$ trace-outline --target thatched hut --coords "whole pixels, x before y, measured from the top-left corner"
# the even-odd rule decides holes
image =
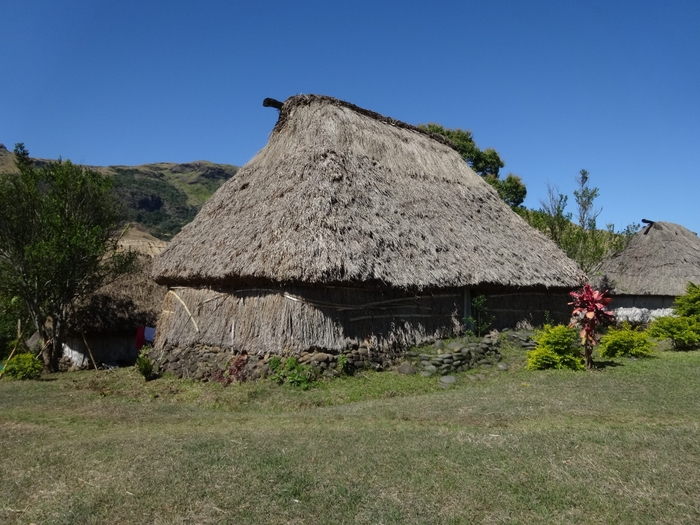
[[[135,226],[129,228],[118,241],[118,250],[130,250],[138,253],[137,270],[133,273],[122,276],[115,281],[101,288],[80,305],[70,322],[70,334],[64,345],[64,356],[74,366],[91,366],[90,351],[97,363],[133,364],[138,354],[136,347],[136,333],[139,326],[155,326],[167,288],[157,285],[151,278],[152,261],[154,256],[164,249],[167,244]]]
[[[446,139],[331,97],[301,94],[285,101],[267,145],[208,201],[191,224],[185,226],[153,263],[156,282],[170,287],[157,328],[156,349],[167,352],[177,347],[225,349],[255,353],[298,353],[312,348],[337,352],[362,345],[388,351],[460,333],[469,313],[470,297],[484,292],[489,298],[487,305],[501,327],[525,318],[538,323],[545,312],[566,314],[566,291],[580,283],[581,271],[551,241],[525,224],[467,164]]]
[[[626,249],[602,262],[595,272],[597,284],[601,287],[611,286],[611,295],[615,300],[610,304],[616,308],[641,308],[652,310],[671,308],[676,296],[685,294],[688,281],[700,284],[700,239],[697,234],[680,225],[668,222],[655,222],[647,221],[648,225],[634,235]]]

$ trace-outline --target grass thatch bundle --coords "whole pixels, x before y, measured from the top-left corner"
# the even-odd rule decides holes
[[[613,295],[660,296],[674,297],[685,293],[688,281],[696,283],[700,282],[700,239],[697,234],[677,224],[666,222],[653,222],[635,235],[626,249],[603,262],[595,272],[601,281],[613,283]]]

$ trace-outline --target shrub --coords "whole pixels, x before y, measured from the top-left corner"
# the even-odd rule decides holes
[[[674,303],[674,312],[681,317],[693,317],[700,318],[700,286],[691,282],[688,282],[686,290],[686,294],[677,297]]]
[[[661,339],[670,339],[675,350],[689,350],[700,346],[700,318],[680,317],[661,317],[652,322],[652,323],[647,331],[648,335]]]
[[[280,384],[286,382],[293,386],[306,390],[310,389],[315,383],[318,377],[318,373],[316,369],[309,365],[303,365],[294,357],[289,357],[282,363],[281,359],[272,357],[268,363],[273,372],[272,379]]]
[[[552,326],[546,324],[542,330],[537,331],[535,338],[537,344],[536,348],[527,354],[528,360],[526,368],[530,370],[537,370],[550,368],[580,370],[585,369],[584,361],[581,356],[577,330],[563,325]]]
[[[586,368],[592,368],[593,364],[592,357],[592,353],[593,347],[597,344],[599,337],[597,331],[599,327],[613,322],[616,319],[613,313],[604,308],[613,300],[605,295],[607,291],[602,292],[598,290],[594,290],[589,284],[585,284],[582,289],[570,292],[570,294],[574,300],[568,304],[574,306],[572,314],[576,320],[571,323],[581,329],[580,333],[581,343],[584,347]]]
[[[238,355],[235,359],[231,359],[223,370],[218,370],[211,376],[211,380],[223,384],[225,387],[229,385],[235,380],[241,383],[246,381],[248,377],[248,373],[246,368],[247,360],[247,354],[243,353]]]
[[[350,368],[347,356],[344,354],[339,354],[337,361],[336,370],[341,374],[347,374]]]
[[[647,333],[634,330],[626,321],[621,328],[616,328],[612,327],[608,330],[607,334],[602,337],[600,343],[600,355],[605,358],[626,357],[648,357],[651,353],[652,346]]]
[[[4,374],[11,378],[22,380],[32,379],[36,379],[40,376],[43,369],[43,362],[30,353],[22,353],[16,355],[6,363],[4,370]]]
[[[136,360],[135,365],[138,370],[145,379],[148,380],[152,378],[154,374],[154,365],[153,361],[149,358],[148,352],[151,348],[148,346],[144,346]]]
[[[486,301],[487,299],[485,295],[476,295],[471,302],[471,308],[472,314],[464,319],[467,328],[467,332],[478,337],[481,337],[487,333],[495,320],[495,316],[491,315],[486,305]]]

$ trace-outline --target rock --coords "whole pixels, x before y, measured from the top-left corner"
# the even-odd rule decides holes
[[[486,376],[482,374],[475,374],[474,377],[479,380],[483,380],[486,379]]]
[[[456,382],[456,377],[451,375],[447,375],[440,377],[439,381],[444,384],[452,384]]]
[[[437,369],[434,365],[430,364],[428,364],[424,366],[424,370],[432,374],[433,372],[434,374],[437,370]]]
[[[499,362],[497,366],[497,369],[503,371],[505,371],[509,369],[509,365],[507,363],[503,362]]]
[[[413,366],[412,366],[408,363],[402,363],[397,369],[399,373],[408,375],[412,375],[416,373],[416,372]]]
[[[443,340],[439,339],[435,342],[434,347],[439,350],[440,350],[444,348],[444,344]]]
[[[414,351],[409,351],[404,354],[408,357],[417,357],[418,355],[418,353]]]
[[[312,361],[316,361],[320,363],[324,363],[330,360],[330,355],[326,353],[321,352],[317,352],[312,355],[311,359]]]
[[[434,374],[432,373],[427,371],[424,371],[420,372],[420,375],[424,377],[430,377]]]

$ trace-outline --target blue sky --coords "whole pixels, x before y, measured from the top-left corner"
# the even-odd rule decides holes
[[[33,156],[100,165],[201,160],[242,165],[265,145],[278,113],[261,105],[265,96],[282,100],[299,92],[330,95],[412,124],[432,122],[472,130],[478,146],[497,149],[506,163],[503,172],[521,175],[528,188],[527,206],[537,208],[549,182],[571,195],[579,169],[585,168],[600,191],[601,223],[614,223],[617,229],[643,218],[677,222],[700,234],[700,39],[700,4],[697,0],[573,1],[558,0],[426,1],[281,2],[239,1],[30,0],[4,3],[0,20],[0,50],[4,64],[0,81],[0,141],[10,148],[23,141]]]

